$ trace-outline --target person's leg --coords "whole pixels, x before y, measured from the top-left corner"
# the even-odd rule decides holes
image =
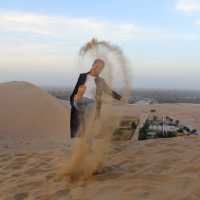
[[[86,132],[90,132],[92,122],[93,124],[95,112],[94,107],[95,109],[95,103],[93,100],[89,100],[85,98],[82,98],[80,102],[77,103],[77,107],[78,109],[73,122],[74,123],[72,127],[74,127],[74,130],[73,128],[72,133],[75,132],[75,137],[84,136],[85,136]]]
[[[85,108],[82,108],[82,111],[80,113],[80,121],[79,134],[77,134],[81,137],[83,137],[85,133],[86,129],[86,127],[85,122],[86,124],[85,117]]]
[[[85,134],[85,139],[86,137],[88,141],[92,141],[91,140],[94,135],[93,133],[95,128],[95,124],[93,123],[95,123],[94,118],[95,111],[94,109],[95,105],[94,107],[94,102],[90,102],[85,106],[85,110],[83,118],[84,122]]]
[[[80,115],[79,111],[74,108],[71,108],[70,124],[70,130],[71,138],[77,137],[77,135],[80,125],[80,119],[79,115]]]

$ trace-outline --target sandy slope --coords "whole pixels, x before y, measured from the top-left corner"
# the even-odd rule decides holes
[[[144,142],[117,144],[113,145],[113,150],[109,154],[105,166],[105,172],[86,181],[76,182],[70,182],[67,180],[61,180],[57,179],[57,174],[65,163],[68,157],[67,151],[61,147],[40,152],[36,150],[33,152],[15,153],[1,152],[0,157],[0,181],[1,185],[0,192],[0,196],[2,200],[13,199],[26,199],[57,200],[71,199],[88,200],[92,199],[99,200],[110,200],[114,199],[121,200],[123,199],[128,200],[136,199],[140,200],[166,200],[170,199],[183,200],[191,200],[200,198],[200,190],[199,186],[200,174],[200,137],[186,137],[180,138],[160,140],[151,140]]]
[[[65,104],[61,104],[58,100],[36,86],[26,82],[10,82],[6,83],[1,83],[0,86],[0,136],[1,140],[7,140],[9,146],[16,144],[12,142],[17,136],[17,139],[21,138],[22,144],[25,137],[27,141],[31,142],[31,139],[39,139],[39,142],[42,137],[46,138],[47,136],[52,138],[52,140],[56,140],[58,138],[66,139],[67,134],[68,122],[66,106]],[[30,140],[27,139],[30,138]]]
[[[23,84],[18,86],[22,91],[22,85],[26,89],[35,88],[29,94],[31,98],[27,98],[27,90],[25,93],[23,100],[18,96],[22,96],[16,88],[16,84],[12,83],[7,89],[12,88],[12,98],[15,98],[17,105],[24,105],[26,109],[31,105],[35,108],[25,112],[33,112],[33,120],[37,122],[36,118],[40,119],[39,125],[33,127],[29,131],[30,125],[27,125],[23,133],[27,136],[22,139],[19,134],[22,130],[19,123],[15,123],[14,119],[11,115],[6,118],[8,122],[1,115],[1,118],[10,130],[15,130],[10,134],[19,136],[14,138],[11,146],[8,139],[1,137],[0,156],[0,200],[20,200],[24,199],[33,200],[103,200],[131,200],[135,199],[140,200],[167,200],[171,199],[182,200],[200,200],[200,137],[196,136],[178,137],[179,138],[150,140],[141,142],[137,141],[118,143],[113,143],[110,151],[108,152],[106,161],[104,164],[104,172],[89,179],[84,181],[70,181],[67,179],[58,179],[58,175],[66,164],[69,157],[69,149],[65,139],[66,137],[66,132],[62,131],[66,125],[63,125],[64,121],[65,108],[62,103],[47,95],[31,85],[25,86]],[[200,105],[180,104],[165,104],[161,105],[139,105],[135,106],[131,105],[125,106],[119,105],[115,107],[113,114],[118,116],[127,115],[141,115],[148,112],[153,107],[161,114],[165,113],[178,119],[194,126],[200,129]],[[55,124],[47,123],[50,110],[45,116],[45,119],[36,114],[36,109],[35,100],[39,101],[40,99],[35,93],[39,93],[41,98],[49,105],[43,111],[52,106],[51,111],[56,113],[53,120]],[[47,134],[53,135],[53,137],[46,136],[40,123],[48,127],[47,131],[52,128],[51,132],[45,132]],[[8,99],[8,103],[16,109],[10,99]],[[4,103],[4,114],[6,114],[5,106],[7,101],[0,101]],[[21,121],[29,122],[27,118],[23,117]],[[46,103],[41,103],[40,110]],[[0,135],[5,134],[1,130]],[[25,99],[30,100],[29,104]],[[56,121],[57,117],[61,122]],[[9,91],[7,97],[11,95]],[[22,100],[24,104],[19,104]]]

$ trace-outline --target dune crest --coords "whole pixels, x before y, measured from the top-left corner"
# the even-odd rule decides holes
[[[65,106],[61,103],[55,98],[51,96],[40,88],[30,83],[26,82],[9,82],[5,83],[0,83],[0,105],[1,109],[0,116],[0,135],[24,136],[35,137],[45,136],[52,135],[61,135],[66,134],[67,126],[67,115]]]

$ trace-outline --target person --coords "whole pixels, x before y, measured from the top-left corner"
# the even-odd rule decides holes
[[[70,130],[71,138],[78,137],[82,135],[80,134],[84,134],[84,129],[86,121],[85,116],[86,112],[90,115],[90,112],[87,112],[89,110],[93,107],[95,106],[95,119],[98,119],[100,116],[102,101],[102,97],[101,99],[103,92],[104,92],[112,96],[114,99],[121,100],[122,97],[117,93],[110,88],[106,83],[104,79],[99,76],[102,71],[104,68],[105,64],[103,60],[99,58],[97,58],[92,65],[92,66],[89,72],[80,74],[78,80],[74,89],[70,97],[71,110],[70,125]]]

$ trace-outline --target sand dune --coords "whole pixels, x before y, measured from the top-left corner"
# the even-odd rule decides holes
[[[59,102],[58,100],[36,86],[26,82],[11,82],[0,84],[0,137],[11,141],[16,137],[26,138],[39,139],[45,138],[45,140],[50,137],[54,137],[55,139],[61,137],[67,137],[68,125],[67,113],[67,109],[66,105]]]
[[[143,141],[113,142],[112,147],[108,153],[104,165],[103,172],[86,180],[70,181],[66,178],[60,179],[58,176],[69,159],[70,152],[66,142],[66,132],[65,115],[69,116],[69,110],[60,102],[35,86],[25,83],[10,83],[0,85],[1,101],[3,112],[0,113],[1,127],[0,135],[6,134],[15,135],[19,135],[22,133],[32,137],[24,137],[23,141],[17,137],[13,140],[13,144],[19,142],[20,146],[16,145],[10,147],[7,140],[1,139],[0,166],[0,200],[72,200],[110,200],[114,199],[119,200],[167,200],[171,199],[182,200],[199,200],[200,196],[200,189],[199,185],[200,175],[200,136],[191,136]],[[164,104],[162,105],[116,105],[113,114],[118,116],[129,115],[141,115],[149,112],[152,108],[156,109],[158,113],[175,117],[196,128],[200,128],[200,105],[182,104]],[[30,149],[31,143],[38,143]],[[39,140],[46,140],[46,143],[40,143]],[[30,119],[34,121],[34,126],[30,123]],[[48,134],[51,135],[54,140],[50,140]],[[14,116],[11,115],[14,108]],[[32,138],[40,138],[37,140]]]
[[[0,104],[1,108],[0,117],[0,131],[2,135],[4,131],[6,134],[33,135],[37,134],[40,135],[49,135],[57,133],[58,134],[63,134],[66,130],[67,125],[66,124],[67,118],[66,111],[63,107],[63,105],[59,103],[57,99],[49,95],[38,87],[29,83],[23,82],[11,82],[9,83],[0,84]]]

